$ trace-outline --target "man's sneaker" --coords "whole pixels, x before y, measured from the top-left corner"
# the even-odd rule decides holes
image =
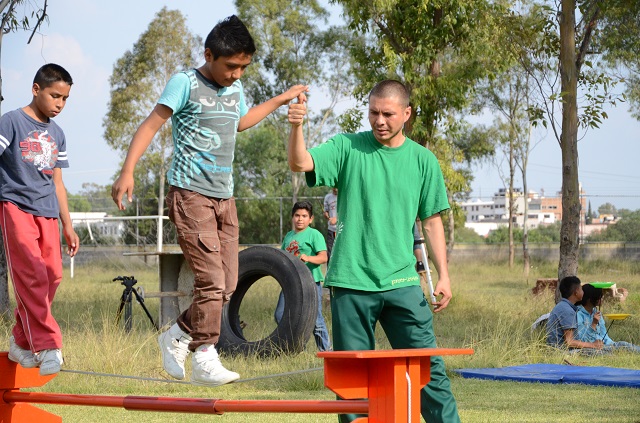
[[[190,352],[188,348],[189,343],[192,339],[186,332],[182,331],[178,325],[174,324],[166,331],[159,335],[158,342],[162,353],[163,367],[169,375],[176,379],[182,380],[185,376],[185,369],[184,364],[187,356]]]
[[[40,363],[40,375],[44,376],[54,374],[60,372],[63,361],[62,355],[60,349],[46,349],[48,350],[43,350],[37,353],[38,360]]]
[[[22,367],[29,368],[37,367],[39,363],[35,354],[29,350],[26,350],[17,345],[13,336],[11,336],[9,349],[8,358],[12,361],[19,363]]]
[[[224,367],[220,361],[214,345],[202,345],[196,349],[192,359],[192,371],[191,382],[198,385],[213,386],[217,386],[229,383],[239,379],[239,374],[228,370]]]

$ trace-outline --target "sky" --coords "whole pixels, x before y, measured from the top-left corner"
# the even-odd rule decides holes
[[[2,113],[27,105],[31,100],[30,89],[35,72],[43,64],[53,62],[64,66],[72,75],[74,83],[67,105],[55,121],[65,130],[70,167],[63,172],[65,184],[70,193],[78,193],[86,182],[109,185],[120,166],[121,157],[104,142],[102,123],[109,99],[109,80],[114,64],[126,51],[130,50],[162,6],[181,11],[187,18],[187,24],[190,29],[204,38],[217,22],[235,12],[234,0],[137,0],[133,1],[113,0],[108,2],[96,0],[49,0],[48,8],[49,20],[27,45],[29,33],[22,32],[6,34],[3,39],[0,64],[2,72],[3,92]],[[640,122],[631,117],[626,102],[605,109],[609,116],[599,129],[583,133],[579,146],[579,169],[581,185],[594,210],[604,203],[612,203],[615,207],[636,210],[640,208]],[[529,160],[528,177],[529,189],[552,196],[561,190],[561,150],[552,133],[539,131],[533,136],[536,143]],[[494,164],[473,167],[472,199],[488,200],[504,185]],[[331,10],[333,23],[341,22],[340,9],[321,0],[324,5]],[[523,187],[519,177],[515,186]]]

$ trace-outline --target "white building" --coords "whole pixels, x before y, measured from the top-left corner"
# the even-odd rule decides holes
[[[461,203],[460,206],[465,213],[466,217],[465,227],[472,229],[481,236],[487,236],[489,232],[503,226],[508,226],[508,222],[510,198],[509,191],[504,188],[495,193],[491,201],[483,201],[479,199]],[[540,197],[535,191],[529,191],[526,198],[521,189],[514,189],[514,213],[513,222],[515,227],[524,227],[524,218],[525,200],[528,204],[527,223],[527,227],[531,229],[543,224],[551,224],[556,221],[554,213],[542,210]]]
[[[70,212],[70,215],[72,222],[74,228],[82,227],[87,229],[89,235],[92,240],[94,239],[94,232],[102,237],[120,239],[126,230],[125,224],[123,220],[114,220],[110,219],[106,212]]]

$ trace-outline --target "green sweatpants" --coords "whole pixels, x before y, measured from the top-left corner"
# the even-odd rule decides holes
[[[380,292],[371,292],[332,287],[331,292],[332,325],[333,333],[333,346],[335,351],[364,350],[375,350],[375,340],[374,333],[377,321],[379,321],[393,349],[422,348],[436,348],[436,341],[432,324],[433,315],[420,286],[412,286]],[[451,391],[450,382],[446,374],[443,358],[435,355],[431,360],[431,381],[421,390],[421,414],[427,423],[460,423],[456,402]],[[354,414],[341,414],[338,419],[342,423],[350,422],[359,416]]]

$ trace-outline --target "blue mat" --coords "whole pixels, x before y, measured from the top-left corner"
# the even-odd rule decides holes
[[[606,367],[593,367],[550,364],[530,364],[526,365],[498,368],[462,369],[453,370],[466,378],[473,378],[495,380],[552,383],[574,383],[620,387],[640,388],[640,370]]]

